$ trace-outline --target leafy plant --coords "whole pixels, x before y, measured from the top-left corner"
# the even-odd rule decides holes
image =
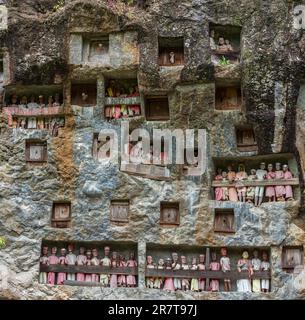
[[[56,12],[58,10],[63,7],[64,7],[65,3],[65,0],[58,0],[56,5],[54,5],[53,10],[54,11]]]
[[[6,245],[6,240],[2,237],[0,237],[0,249],[5,247]]]
[[[225,67],[231,64],[229,59],[228,59],[224,56],[223,55],[220,59],[219,64],[221,67]]]

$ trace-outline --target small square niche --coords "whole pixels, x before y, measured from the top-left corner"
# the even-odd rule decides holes
[[[111,201],[110,220],[112,222],[123,223],[127,223],[129,220],[129,210],[130,204],[129,200],[113,200]]]
[[[182,37],[169,38],[167,37],[159,37],[159,65],[162,66],[176,66],[183,65],[184,63],[184,38]]]
[[[71,203],[69,202],[54,202],[53,204],[52,213],[51,226],[55,228],[70,228],[71,226]]]
[[[235,233],[235,224],[234,209],[215,209],[214,226],[214,232],[223,233]]]
[[[25,154],[26,162],[35,164],[39,164],[47,162],[47,143],[46,141],[38,140],[26,140],[25,149]]]
[[[149,96],[151,97],[146,97],[145,102],[145,111],[146,119],[149,121],[166,121],[170,119],[169,108],[169,104],[168,97],[166,96]]]
[[[304,258],[304,254],[303,247],[301,246],[287,246],[282,248],[282,269],[288,272],[293,272],[294,268],[298,266],[303,265]]]
[[[72,83],[71,88],[71,104],[74,105],[85,107],[95,106],[97,103],[97,86],[96,82],[92,83]]]
[[[172,226],[178,226],[180,223],[180,209],[179,211],[180,206],[179,202],[161,202],[160,207],[160,223],[161,225]]]

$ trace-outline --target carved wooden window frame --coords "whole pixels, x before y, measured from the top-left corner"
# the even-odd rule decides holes
[[[165,226],[179,226],[180,224],[180,204],[179,202],[163,201],[161,202],[160,203],[160,225]],[[177,213],[176,221],[170,223],[164,219],[164,209],[176,209]]]
[[[48,159],[47,146],[47,142],[45,141],[40,140],[28,139],[25,143],[25,159],[27,163],[39,164],[46,163]],[[30,147],[33,146],[40,146],[44,148],[43,153],[43,158],[37,160],[33,159],[30,158]]]
[[[128,199],[112,199],[110,205],[110,221],[114,223],[128,223],[129,221],[130,202],[130,200]],[[123,219],[116,218],[115,220],[113,217],[113,210],[119,206],[127,207],[127,218],[125,219],[121,218]]]
[[[214,211],[214,225],[213,223],[214,228],[214,232],[219,233],[234,233],[236,232],[235,221],[235,214],[234,209],[220,208],[216,208]],[[225,229],[219,226],[218,221],[224,218],[225,215],[230,215],[232,218],[232,228],[230,229]]]
[[[64,202],[54,202],[52,206],[51,225],[54,228],[62,229],[71,228],[72,217],[71,216],[71,202],[66,202],[62,201]],[[64,205],[69,207],[69,217],[65,219],[61,219],[55,218],[55,212],[56,206],[60,206],[58,205]],[[61,224],[66,226],[57,226]]]

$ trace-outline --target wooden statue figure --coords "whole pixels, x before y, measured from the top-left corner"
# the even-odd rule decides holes
[[[49,265],[48,252],[48,247],[46,246],[44,246],[42,250],[42,256],[40,258],[40,264],[43,265]],[[47,284],[48,280],[47,276],[47,272],[40,272],[39,275],[39,283],[46,284]]]
[[[292,186],[288,185],[286,185],[285,188],[285,199],[289,201],[292,201],[293,199],[293,195]],[[289,170],[288,165],[284,164],[286,165],[283,165],[284,180],[289,180],[293,178],[293,176],[291,172]]]
[[[57,281],[57,285],[63,285],[67,275],[65,272],[59,272],[58,274]],[[62,265],[66,265],[66,250],[67,249],[63,248],[59,251],[61,251],[61,256],[59,258],[59,264]]]
[[[50,107],[53,107],[53,98],[54,97],[50,96],[48,98],[48,105],[46,106]]]
[[[215,252],[214,251],[211,255],[212,261],[210,264],[209,269],[212,271],[219,271],[220,269],[220,263],[217,262],[217,256]],[[215,279],[211,279],[210,286],[210,291],[215,292],[219,292],[219,280]]]
[[[227,187],[223,187],[221,188],[222,192],[222,200],[224,201],[228,201],[229,199],[229,188]],[[228,176],[226,171],[222,171],[222,182],[227,182],[228,180]]]
[[[267,252],[264,251],[262,255],[261,270],[262,271],[270,271],[270,262],[268,260],[268,256]],[[269,292],[270,288],[270,280],[268,279],[262,279],[261,286],[262,291],[265,292]]]
[[[160,277],[158,277],[154,279],[154,288],[157,289],[161,289],[163,284],[163,279]],[[161,257],[158,262],[158,264],[156,268],[159,270],[164,270],[164,261]]]
[[[133,268],[137,267],[137,263],[135,259],[135,255],[134,252],[131,252],[129,256],[129,260],[127,260],[126,265],[126,267]],[[136,285],[136,279],[134,275],[127,275],[126,281],[127,285],[127,287],[135,287]]]
[[[91,266],[92,252],[89,248],[86,252],[86,264],[87,266]],[[92,282],[92,280],[91,273],[86,273],[85,276],[85,282]]]
[[[60,101],[60,97],[58,93],[56,93],[54,99],[55,97],[55,100],[53,104],[53,107],[60,107],[61,106]]]
[[[253,186],[249,186],[248,188],[247,186],[246,200],[248,203],[252,203],[254,202],[255,194],[255,187]],[[255,181],[257,178],[256,174],[256,170],[255,169],[251,169],[250,172],[251,173],[248,177],[248,181]]]
[[[264,186],[257,186],[255,189],[255,206],[260,206],[262,203],[264,195]],[[265,171],[265,166],[266,166],[264,162],[263,161],[260,165],[260,170],[259,168],[256,172],[257,179],[262,181],[266,179],[267,173],[266,169]]]
[[[68,246],[68,254],[66,255],[66,259],[65,263],[68,265],[75,265],[76,263],[77,258],[75,254],[73,252],[73,246],[74,245],[70,244]],[[68,273],[67,276],[67,280],[75,281],[75,274],[73,273]]]
[[[217,45],[216,47],[215,38],[214,40],[215,36],[215,32],[216,31],[212,30],[210,32],[210,46],[211,50],[217,50]]]
[[[218,201],[222,201],[223,199],[222,187],[216,187],[215,190],[215,200]],[[222,169],[220,168],[217,169],[217,174],[214,179],[216,181],[221,181],[223,180],[222,173]]]
[[[199,279],[197,278],[192,278],[191,283],[191,290],[197,292],[199,292]],[[192,258],[192,263],[191,270],[198,270],[199,268],[197,264],[197,258],[195,257]]]
[[[275,201],[275,190],[274,186],[267,186],[265,195],[269,198],[269,202],[274,201]],[[270,181],[274,180],[276,176],[275,172],[273,170],[273,166],[272,164],[268,164],[267,169],[268,173],[267,171],[266,179]]]
[[[55,265],[59,264],[59,260],[57,256],[56,257],[57,249],[58,248],[54,247],[51,250],[51,256],[48,257],[48,264],[51,265]],[[48,275],[48,284],[50,284],[54,285],[55,283],[55,273],[53,272],[49,272]]]
[[[199,259],[198,270],[203,271],[207,270],[206,269],[205,264],[205,256],[206,255],[203,254],[199,255]],[[199,281],[199,291],[205,291],[205,278],[200,278]]]
[[[21,100],[20,101],[19,107],[26,108],[27,108],[27,97],[26,96],[22,96]]]
[[[247,189],[245,185],[244,186],[243,181],[247,180],[248,176],[245,170],[245,166],[242,164],[240,164],[238,168],[238,171],[235,178],[236,183],[236,187],[238,195],[238,200],[241,202],[245,202],[246,200],[246,193]]]
[[[105,267],[109,267],[110,269],[111,265],[110,252],[110,248],[109,246],[105,246],[104,249],[104,256],[100,261],[100,265]],[[101,283],[103,287],[107,287],[109,284],[110,279],[110,275],[108,274],[100,274],[100,283]]]
[[[42,95],[39,95],[39,106],[40,108],[44,108],[45,107],[44,98]]]
[[[30,109],[39,108],[39,106],[35,101],[35,97],[33,94],[30,98],[30,103],[28,103],[27,107]]]
[[[121,287],[126,287],[127,283],[126,276],[125,274],[122,274],[118,275],[118,286]],[[125,262],[125,257],[123,255],[119,255],[119,267],[124,268],[126,268],[127,264],[126,260]]]
[[[229,193],[229,201],[237,202],[238,201],[238,197],[237,192],[235,187],[229,187],[228,191]],[[229,165],[227,168],[228,172],[227,173],[227,179],[228,179],[230,183],[232,183],[236,181],[236,175],[235,171],[232,170],[232,166]]]
[[[186,291],[190,289],[190,279],[186,278],[183,278],[181,282],[182,288],[182,290]],[[190,268],[187,262],[187,258],[185,256],[181,256],[181,270],[189,270]]]
[[[146,269],[154,269],[155,267],[153,263],[153,259],[152,256],[147,256],[146,263]],[[147,277],[146,280],[146,287],[149,288],[154,288],[154,280],[156,280],[152,277]]]
[[[84,247],[80,247],[79,252],[79,254],[76,259],[76,265],[78,266],[82,266],[87,265],[87,258],[85,254],[85,249]],[[77,273],[76,276],[76,280],[79,281],[85,281],[85,274],[83,273]]]
[[[163,291],[164,290],[170,292],[172,292],[176,290],[174,286],[174,281],[172,277],[168,277],[170,278],[165,278],[164,283]],[[165,270],[172,270],[172,260],[169,258],[168,257],[165,263]]]
[[[258,255],[259,255],[257,250],[254,250],[253,254],[253,258],[251,262],[252,266],[252,270],[257,272],[261,270],[261,261],[258,257]],[[253,279],[252,282],[252,291],[257,293],[261,292],[261,286],[260,279]]]
[[[91,260],[91,265],[94,266],[99,266],[100,262],[98,258],[98,250],[94,248],[93,250],[92,248],[92,256],[93,256]],[[92,283],[93,282],[99,282],[99,275],[97,274],[91,274]]]
[[[275,190],[276,196],[277,201],[284,201],[285,199],[285,186],[280,185],[276,185],[278,186],[275,186]],[[280,163],[276,163],[275,178],[277,180],[284,180],[284,173],[281,169],[281,165]]]
[[[111,268],[115,268],[119,267],[118,253],[116,252],[112,252],[111,261]],[[110,287],[113,288],[117,288],[118,279],[117,274],[111,274],[110,277]]]
[[[181,268],[181,264],[180,266],[178,254],[174,252],[173,254],[172,252],[172,269],[173,271],[182,269]],[[181,279],[179,278],[174,278],[173,283],[174,281],[174,286],[175,290],[181,290],[182,288]]]
[[[237,266],[238,272],[244,272],[248,278],[242,279],[237,280],[237,291],[240,292],[251,292],[251,284],[250,277],[252,276],[253,272],[252,268],[251,263],[249,260],[249,255],[247,251],[244,251],[242,255],[242,259],[239,260]]]
[[[224,273],[232,271],[231,270],[230,259],[227,254],[227,249],[225,248],[221,248],[221,256],[220,263],[221,269]],[[228,279],[224,279],[224,288],[226,292],[232,291],[231,290],[231,283],[230,279],[226,278]]]

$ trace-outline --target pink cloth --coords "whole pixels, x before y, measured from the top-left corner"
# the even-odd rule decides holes
[[[112,274],[110,278],[110,287],[113,288],[117,288],[118,278],[116,274]]]
[[[200,290],[204,291],[205,289],[205,279],[199,279],[199,290]]]
[[[92,280],[90,281],[95,282],[99,282],[99,275],[97,274],[91,274],[91,278]]]
[[[222,201],[223,197],[223,194],[222,187],[216,187],[215,190],[215,200],[218,201]],[[214,180],[217,181],[222,181],[222,177],[221,175],[217,175]]]
[[[118,278],[118,285],[122,286],[126,285],[126,276],[124,275],[119,275]],[[120,267],[126,267],[126,263],[123,261],[120,262]]]
[[[92,282],[92,279],[91,274],[85,274],[85,282]]]
[[[219,280],[213,279],[211,279],[210,286],[210,291],[217,292],[215,291],[219,291]],[[219,271],[220,269],[220,264],[217,262],[211,262],[210,265],[210,270],[213,271]]]
[[[116,105],[115,108],[115,114],[114,115],[115,119],[117,119],[121,118],[121,106],[120,105]]]
[[[276,186],[275,189],[276,197],[281,197],[285,195],[285,187],[283,186]],[[281,171],[275,171],[275,178],[276,180],[280,180],[284,179],[284,172],[280,170]]]
[[[235,187],[229,187],[228,189],[229,197],[229,201],[238,202],[238,197],[237,192]],[[233,171],[229,171],[231,172],[228,172],[227,178],[230,182],[235,181],[236,177],[236,173]]]
[[[59,262],[59,260],[57,256],[52,255],[48,257],[48,261],[49,265],[57,265]],[[54,285],[55,283],[55,273],[53,272],[49,272],[48,275],[48,284],[50,284]]]
[[[174,282],[173,283],[173,278],[165,278],[163,290],[174,291],[175,291]]]
[[[127,286],[129,285],[134,286],[136,285],[136,280],[134,275],[128,275],[126,278]],[[126,262],[126,266],[129,267],[137,267],[137,262],[134,260],[129,260]]]
[[[275,190],[274,186],[268,186],[266,187],[266,191],[265,193],[266,197],[274,197],[275,195]],[[267,181],[268,180],[272,180],[275,179],[276,175],[275,172],[268,172],[266,176]]]
[[[286,199],[293,198],[293,191],[291,186],[287,185],[286,187],[285,185],[285,197]],[[292,179],[293,177],[290,171],[286,171],[285,173],[284,171],[284,179],[287,180]]]
[[[66,280],[66,273],[62,272],[59,272],[57,278],[57,285],[63,285],[65,280]],[[66,258],[62,256],[58,259],[60,265],[65,265]]]
[[[85,274],[83,273],[77,273],[76,277],[76,281],[79,281],[84,282],[85,280]]]

